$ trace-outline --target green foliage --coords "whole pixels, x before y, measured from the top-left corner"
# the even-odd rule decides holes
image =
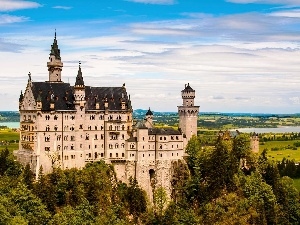
[[[12,156],[7,148],[4,148],[6,149],[0,151],[0,176],[6,175],[11,176],[18,177],[21,173],[22,166],[18,162],[14,161],[13,157]]]

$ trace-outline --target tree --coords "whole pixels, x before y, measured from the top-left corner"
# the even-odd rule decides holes
[[[28,189],[32,190],[33,188],[34,179],[34,175],[30,168],[30,166],[31,165],[27,164],[24,169],[22,175],[24,181],[28,188]]]
[[[125,199],[126,199],[128,205],[129,211],[130,214],[133,215],[136,224],[138,218],[142,213],[146,212],[147,207],[146,196],[145,192],[139,187],[137,181],[134,179],[130,179],[130,183],[128,189],[127,187],[126,195]]]

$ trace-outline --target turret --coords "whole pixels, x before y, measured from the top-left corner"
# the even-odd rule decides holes
[[[181,91],[181,94],[183,102],[183,106],[194,106],[195,90],[194,90],[190,87],[189,82],[186,86],[185,84],[185,89]]]
[[[21,109],[21,106],[23,101],[24,95],[23,96],[22,89],[19,97],[19,109]]]
[[[85,106],[85,87],[82,74],[81,66],[81,62],[79,62],[79,67],[78,72],[76,78],[74,89],[75,104],[79,104],[81,109],[82,108]]]
[[[150,108],[150,106],[146,114],[145,119],[145,126],[148,128],[152,128],[153,126],[153,114]]]
[[[194,106],[195,90],[190,87],[189,82],[181,92],[181,94],[183,102],[182,106],[178,106],[179,122],[179,127],[183,134],[187,138],[187,142],[193,135],[197,135],[197,122],[199,110],[199,106]]]
[[[63,65],[63,64],[61,61],[60,53],[60,49],[58,47],[56,36],[56,30],[53,44],[52,43],[49,57],[49,62],[47,62],[47,65],[49,73],[49,81],[47,82],[62,82],[61,79],[61,73]]]

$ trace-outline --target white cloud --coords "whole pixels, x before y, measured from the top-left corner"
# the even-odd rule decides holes
[[[186,19],[170,20],[128,24],[124,23],[120,25],[112,22],[108,25],[113,29],[113,35],[108,32],[100,36],[98,32],[92,33],[99,25],[94,23],[85,23],[84,27],[61,23],[57,30],[63,31],[65,35],[58,33],[58,41],[64,66],[63,71],[63,80],[74,84],[79,59],[82,63],[84,79],[87,85],[102,86],[120,86],[125,82],[128,91],[131,95],[134,108],[146,108],[150,106],[157,111],[176,111],[176,106],[181,104],[180,92],[188,81],[196,91],[196,104],[201,106],[201,111],[233,111],[266,112],[299,112],[299,105],[292,105],[293,97],[300,96],[299,86],[300,82],[299,72],[300,58],[300,39],[299,20],[292,18],[281,20],[268,14],[251,13],[228,16],[190,15]],[[27,73],[31,71],[33,79],[37,81],[47,80],[47,69],[45,65],[48,59],[49,50],[53,40],[52,34],[35,34],[37,30],[44,32],[48,28],[41,29],[36,26],[30,35],[27,28],[24,33],[2,34],[7,43],[17,43],[22,45],[22,54],[11,52],[0,53],[0,62],[5,65],[2,77],[7,75],[8,79],[0,79],[3,86],[8,87],[5,93],[17,89],[24,89],[26,85]],[[8,77],[16,77],[19,81],[13,89]],[[143,30],[149,30],[153,31],[151,35]],[[15,99],[19,98],[17,91]]]
[[[42,6],[39,3],[30,1],[16,0],[0,0],[0,11],[12,11],[24,9],[37,8]]]
[[[300,5],[300,4],[299,0],[284,0],[286,1],[278,0],[227,0],[227,2],[229,2],[241,4],[247,4],[251,3],[264,4],[270,4],[287,5]]]
[[[175,0],[126,0],[128,1],[137,3],[152,4],[168,5],[172,5],[175,4]]]
[[[51,7],[55,9],[60,9],[69,10],[73,8],[74,7],[66,6],[53,6],[55,7]]]
[[[20,16],[14,16],[6,14],[0,14],[0,25],[15,23],[25,22],[29,20],[29,18],[28,17]]]
[[[293,9],[289,10],[284,10],[270,13],[271,16],[286,17],[296,18],[300,18],[300,9]]]

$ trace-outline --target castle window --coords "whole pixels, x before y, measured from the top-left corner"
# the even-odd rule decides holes
[[[61,155],[58,155],[58,160],[62,159],[61,158]]]
[[[91,153],[90,154],[89,152],[88,157],[91,158]]]
[[[72,145],[71,148],[71,150],[74,150],[74,145]]]
[[[124,134],[122,134],[122,139],[124,139]]]
[[[94,148],[95,148],[96,150],[97,146],[96,144]]]
[[[90,150],[90,145],[88,146],[89,148]]]
[[[164,154],[160,154],[160,157],[164,156],[162,155]]]
[[[101,130],[103,130],[103,126],[101,126]]]
[[[123,142],[121,145],[121,148],[124,148],[125,146],[125,144]]]
[[[161,146],[160,144],[159,149],[162,149],[162,145]]]
[[[126,154],[122,153],[122,157],[126,156],[124,155]]]
[[[105,139],[104,138],[104,135],[102,133],[101,135],[101,140]]]
[[[103,155],[105,154],[101,153],[101,157],[105,156]]]
[[[29,115],[28,118],[28,120],[31,120],[31,115]]]
[[[178,157],[178,152],[177,155]]]
[[[164,140],[166,140],[166,137],[164,137]]]
[[[172,148],[173,150],[173,146],[172,144]]]
[[[119,145],[117,144],[115,144],[115,148],[118,149],[119,147]]]
[[[26,115],[24,115],[23,118],[23,120],[26,120]]]
[[[176,136],[176,140],[179,140],[179,138],[180,137]]]
[[[94,157],[96,160],[98,155],[96,151],[94,154]]]
[[[91,130],[91,126],[88,126],[88,130]]]
[[[118,157],[118,153],[116,153],[116,157]]]
[[[110,153],[110,157],[112,157],[112,153]]]
[[[144,137],[142,139],[144,142]]]
[[[160,140],[162,140],[162,137],[160,137]]]
[[[112,125],[110,125],[109,128],[109,130],[112,130]]]
[[[80,144],[80,148],[82,148],[82,144]]]
[[[142,148],[144,149],[144,144]]]
[[[95,130],[97,130],[97,126],[95,126]]]
[[[177,148],[178,150],[178,146],[177,144]]]
[[[122,124],[122,130],[126,129],[125,128],[124,124],[123,126]]]
[[[173,152],[172,155],[173,157]]]
[[[174,138],[175,137],[171,136],[171,140],[174,140]]]
[[[144,158],[144,153],[143,156]]]

